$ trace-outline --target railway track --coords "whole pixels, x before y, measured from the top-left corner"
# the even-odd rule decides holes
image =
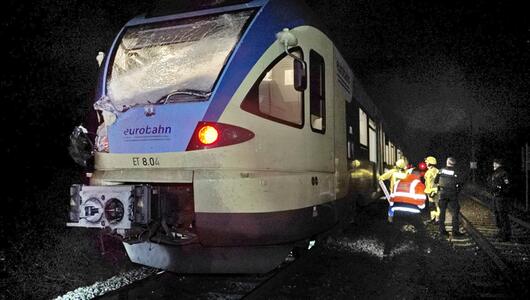
[[[478,285],[483,285],[488,292],[480,296],[487,298],[491,297],[495,298],[516,297],[523,295],[528,295],[528,288],[530,268],[530,224],[513,214],[509,215],[512,227],[512,240],[509,242],[502,242],[496,238],[497,231],[491,211],[486,203],[471,195],[466,195],[462,202],[461,217],[462,223],[469,237],[456,240],[450,239],[453,244],[457,247],[474,247],[487,255],[487,257],[495,267],[497,274],[487,274],[487,270],[484,270],[484,274],[476,274],[477,278],[473,281]],[[484,277],[489,277],[486,281]]]
[[[174,298],[183,299],[262,299],[272,291],[274,293],[274,287],[282,283],[291,273],[296,271],[299,266],[303,265],[304,261],[311,255],[312,251],[308,250],[298,257],[291,255],[277,269],[265,274],[220,275],[210,274],[199,274],[185,275],[168,272],[155,272],[151,275],[131,283],[113,291],[104,294],[96,299],[118,300],[129,299],[163,299]]]

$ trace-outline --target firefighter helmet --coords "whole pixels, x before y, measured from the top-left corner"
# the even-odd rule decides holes
[[[399,169],[404,169],[406,168],[408,163],[403,159],[398,159],[396,162],[396,167]]]
[[[425,163],[429,164],[430,165],[436,165],[437,163],[437,162],[436,158],[432,156],[427,156],[429,157],[425,158]]]

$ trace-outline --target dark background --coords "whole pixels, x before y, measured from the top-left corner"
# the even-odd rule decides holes
[[[504,157],[516,176],[520,175],[521,146],[528,140],[529,108],[528,94],[530,36],[527,12],[522,2],[508,1],[403,1],[376,0],[336,1],[306,1],[321,16],[333,39],[391,125],[402,133],[405,153],[415,163],[432,153],[442,162],[449,155],[455,156],[463,166],[468,167],[472,141],[475,146],[481,177],[491,170],[491,160],[495,155]],[[68,136],[75,125],[81,124],[91,103],[97,75],[96,56],[99,50],[106,52],[117,32],[126,21],[150,8],[152,1],[76,0],[47,0],[38,2],[8,1],[4,6],[1,22],[2,47],[2,73],[0,81],[2,100],[2,128],[1,141],[4,160],[4,187],[7,192],[5,203],[16,209],[2,212],[2,234],[12,234],[36,225],[46,227],[51,219],[58,225],[64,224],[68,187],[71,182],[78,182],[81,169],[74,165],[67,152]],[[36,214],[48,218],[35,218]]]

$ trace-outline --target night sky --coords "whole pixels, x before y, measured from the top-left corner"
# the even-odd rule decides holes
[[[353,1],[314,1],[306,1],[321,17],[329,33],[393,128],[405,136],[402,144],[411,160],[419,160],[431,153],[443,156],[470,153],[469,142],[471,136],[486,149],[492,149],[506,141],[517,144],[522,136],[527,138],[529,115],[528,87],[530,38],[528,18],[522,3],[511,1],[386,1],[379,0]],[[67,151],[68,136],[74,125],[82,124],[91,101],[97,74],[96,53],[106,51],[118,30],[129,19],[143,12],[151,6],[151,1],[116,1],[46,0],[33,3],[26,1],[7,1],[1,22],[4,59],[1,81],[4,109],[2,116],[5,130],[2,138],[8,155],[7,168],[14,170],[31,170],[23,179],[27,184],[40,179],[38,172],[72,166]]]
[[[406,146],[410,157],[417,160],[425,157],[425,151],[433,150],[441,155],[466,151],[462,149],[458,151],[432,146],[438,142],[430,139],[460,133],[470,136],[472,126],[474,139],[485,135],[508,135],[514,139],[528,129],[529,117],[528,89],[530,48],[530,32],[529,19],[520,1],[355,1],[345,5],[349,1],[309,1],[310,5],[320,12],[342,51],[374,100],[381,107],[388,118],[395,114],[401,119],[395,122],[405,125],[403,132],[407,135]]]

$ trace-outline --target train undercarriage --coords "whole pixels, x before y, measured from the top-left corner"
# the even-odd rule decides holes
[[[330,228],[336,223],[340,211],[334,203],[287,211],[267,213],[203,213],[194,211],[193,184],[156,184],[158,185],[71,186],[70,217],[68,226],[93,228],[110,229],[111,234],[121,239],[131,261],[144,265],[180,273],[265,273],[279,266],[294,249],[303,249],[318,233]]]

